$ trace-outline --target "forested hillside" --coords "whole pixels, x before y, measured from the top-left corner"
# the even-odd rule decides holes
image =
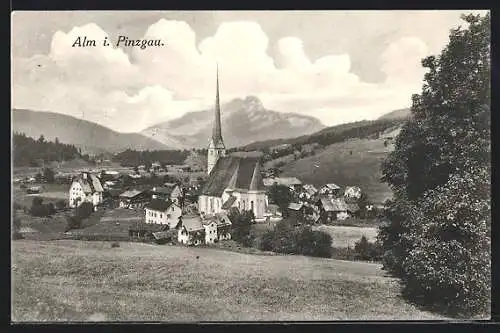
[[[58,161],[68,161],[77,158],[81,158],[85,160],[89,159],[89,155],[82,155],[79,150],[73,145],[60,143],[57,137],[54,142],[46,141],[43,135],[37,140],[34,139],[27,136],[23,133],[14,133],[13,138],[13,160],[14,166],[29,166],[36,167],[43,163]]]

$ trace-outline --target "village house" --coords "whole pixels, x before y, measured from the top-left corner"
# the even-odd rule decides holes
[[[170,229],[176,228],[179,222],[179,219],[182,215],[182,211],[180,207],[174,203],[170,201],[166,201],[158,199],[154,199],[144,207],[145,215],[145,224],[157,224],[168,225]]]
[[[163,188],[168,188],[170,191],[169,198],[178,205],[181,206],[181,201],[183,194],[183,190],[181,186],[175,183],[165,183]]]
[[[232,224],[229,218],[224,214],[217,214],[205,219],[198,216],[185,216],[181,218],[181,223],[178,229],[178,242],[187,245],[191,245],[212,244],[222,240],[226,240],[231,239],[230,229]]]
[[[282,213],[278,205],[274,204],[268,204],[267,211],[266,209],[265,217],[270,219],[281,219],[282,217]]]
[[[97,206],[102,203],[103,199],[103,188],[100,181],[98,177],[88,172],[84,172],[79,176],[73,180],[69,190],[69,207],[74,208],[78,206],[84,202],[89,202],[93,204],[95,210],[97,210]]]
[[[226,151],[222,136],[221,129],[218,76],[217,73],[217,81],[215,111],[215,120],[212,137],[209,142],[207,164],[208,178],[200,193],[198,200],[199,212],[205,217],[226,211],[232,207],[237,207],[240,212],[251,210],[256,219],[263,219],[267,204],[267,197],[260,170],[260,157],[246,156],[226,156]]]
[[[362,195],[362,189],[356,186],[347,186],[344,192],[344,197],[352,199],[360,199]]]
[[[319,194],[324,195],[334,195],[332,196],[338,195],[339,192],[341,188],[337,185],[333,183],[329,183],[322,186],[319,190]]]
[[[307,202],[313,199],[318,193],[319,192],[317,188],[310,184],[304,184],[298,196],[301,201],[303,202]]]
[[[28,188],[27,187],[26,192],[28,194],[39,194],[41,191],[41,187],[39,186],[32,186]]]
[[[299,223],[305,221],[306,219],[306,206],[302,203],[290,203],[287,209],[288,219]]]
[[[147,191],[135,190],[129,190],[120,194],[119,205],[120,208],[130,208],[128,209],[140,208],[150,201],[150,197]]]
[[[149,171],[150,173],[154,173],[159,172],[159,170],[161,167],[161,163],[157,162],[153,162],[155,163],[152,163],[150,168]]]
[[[347,204],[345,202],[342,198],[321,197],[317,203],[320,213],[320,218],[323,223],[331,223],[336,220],[343,220],[349,217]]]
[[[287,186],[291,191],[296,192],[300,191],[301,187],[302,187],[302,183],[298,178],[294,177],[276,177],[274,178],[266,178],[263,180],[265,188],[266,187],[270,187],[274,185],[278,185]]]
[[[153,187],[151,191],[151,198],[153,199],[157,199],[166,201],[171,199],[171,195],[173,190],[173,188],[164,186],[162,187]]]

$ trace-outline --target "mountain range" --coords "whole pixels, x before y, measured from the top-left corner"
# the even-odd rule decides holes
[[[13,109],[12,116],[12,132],[22,132],[31,137],[38,138],[41,134],[48,140],[53,141],[57,137],[60,142],[77,146],[82,152],[95,154],[104,153],[116,153],[127,149],[142,150],[186,149],[193,148],[205,148],[212,133],[213,118],[214,114],[212,109],[190,112],[176,119],[154,125],[138,133],[120,133],[99,124],[59,113],[21,109]],[[257,141],[282,140],[305,136],[329,129],[316,118],[299,114],[278,112],[266,109],[258,98],[249,96],[243,99],[237,98],[221,106],[221,116],[223,137],[227,148],[244,146]],[[403,118],[409,116],[409,108],[390,112],[379,119]]]
[[[12,132],[20,132],[24,133],[28,136],[36,139],[42,135],[49,141],[54,141],[56,137],[63,143],[68,144],[72,144],[79,148],[85,153],[91,153],[95,154],[107,152],[116,153],[125,150],[129,148],[138,150],[169,149],[169,147],[159,142],[146,137],[140,134],[132,133],[119,133],[108,128],[92,122],[57,113],[26,110],[27,109],[14,109],[12,113]]]
[[[176,119],[154,125],[138,133],[121,133],[95,123],[63,114],[22,109],[13,109],[12,116],[12,132],[22,132],[31,137],[38,138],[41,134],[48,140],[53,140],[57,137],[61,143],[73,144],[88,153],[119,152],[128,148],[138,150],[187,149],[192,148],[205,148],[211,135],[214,116],[212,109],[190,112]],[[244,99],[235,99],[222,106],[221,118],[224,140],[228,148],[248,144],[259,139],[265,139],[288,138],[313,133],[325,127],[317,118],[290,113],[283,113],[265,109],[259,99],[255,97],[248,97]]]
[[[221,106],[222,133],[227,148],[242,146],[258,140],[266,140],[282,138],[292,138],[297,136],[311,134],[326,127],[319,120],[313,117],[291,113],[276,112],[265,108],[260,100],[253,96],[249,96],[244,99],[235,99]],[[188,113],[179,118],[149,127],[140,133],[168,145],[175,145],[179,147],[188,147],[205,148],[211,135],[214,117],[214,111],[210,110],[197,111]]]

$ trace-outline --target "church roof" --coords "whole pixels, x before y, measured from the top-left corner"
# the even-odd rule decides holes
[[[241,190],[265,190],[265,189],[260,172],[260,158],[256,157],[225,156],[218,159],[218,160],[211,172],[206,183],[201,192],[202,195],[216,196],[220,197],[226,188]]]

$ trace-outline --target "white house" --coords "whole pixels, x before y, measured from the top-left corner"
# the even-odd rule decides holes
[[[180,207],[174,203],[170,201],[166,201],[158,199],[153,199],[150,203],[146,205],[144,209],[145,213],[145,223],[150,224],[165,224],[169,225],[169,228],[172,229],[176,227],[179,222],[179,217],[183,215]]]
[[[98,205],[102,203],[103,199],[103,188],[99,179],[96,175],[87,172],[83,172],[82,174],[75,179],[73,181],[69,191],[69,207],[73,208],[78,206],[84,202],[89,202],[93,204],[95,211]]]
[[[222,240],[232,239],[230,231],[231,223],[230,219],[224,214],[217,214],[205,220],[198,216],[185,216],[181,218],[181,225],[178,231],[178,242],[187,245],[191,245],[212,244]]]
[[[205,237],[205,229],[202,224],[200,216],[184,216],[180,219],[182,220],[182,224],[178,230],[178,242],[182,244],[189,245],[200,245],[204,243]]]

